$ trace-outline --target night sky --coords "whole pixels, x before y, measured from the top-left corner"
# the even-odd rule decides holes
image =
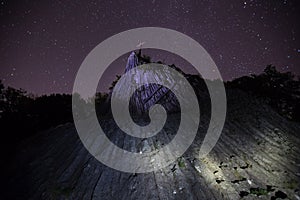
[[[9,0],[0,2],[1,39],[0,52],[0,60],[1,64],[0,77],[5,85],[21,88],[35,94],[64,93],[71,93],[74,80],[77,71],[85,57],[94,47],[107,38],[122,31],[139,27],[153,26],[173,29],[184,33],[198,41],[208,52],[212,56],[225,80],[253,73],[260,73],[267,64],[274,64],[280,71],[291,71],[300,75],[300,7],[296,0],[283,0],[257,1],[253,0],[239,1],[228,0],[224,1],[173,0],[167,1],[150,0],[144,1],[125,0],[113,1],[54,1],[33,1],[25,0],[19,1]],[[116,74],[122,74],[124,70],[126,61],[126,54],[118,61],[113,63],[99,85],[100,90],[105,91]],[[183,65],[174,55],[149,51],[154,60],[163,60],[168,64]],[[192,72],[187,66],[180,66],[184,71]]]

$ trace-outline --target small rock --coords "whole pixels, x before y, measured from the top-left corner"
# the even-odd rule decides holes
[[[201,172],[201,170],[199,166],[195,166],[195,168],[200,174]]]
[[[248,179],[247,181],[249,184],[250,186],[252,183],[252,181]]]

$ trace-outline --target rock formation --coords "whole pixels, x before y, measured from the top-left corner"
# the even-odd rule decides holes
[[[171,91],[171,90],[161,85],[149,83],[144,85],[137,90],[130,100],[130,110],[132,114],[139,114],[139,115],[147,113],[149,110],[149,108],[156,104],[161,104],[165,108],[167,112],[175,112],[180,110],[178,102],[175,95]],[[141,55],[141,51],[140,50],[138,54],[132,52],[128,58],[125,70],[125,73],[134,68],[138,66],[149,62],[149,60]],[[146,74],[135,74],[135,81],[143,80],[147,80]],[[175,83],[176,81],[169,75],[165,73],[165,79]],[[158,72],[152,71],[154,72],[157,80],[161,76]],[[119,91],[124,95],[128,95],[129,91]],[[112,87],[111,90],[115,88]],[[174,64],[172,67],[174,68]],[[183,73],[182,71],[179,72]]]
[[[6,184],[10,189],[5,190],[9,198],[20,199],[160,199],[275,199],[281,198],[300,199],[300,178],[299,170],[300,162],[300,141],[299,137],[300,123],[292,122],[280,115],[265,103],[264,99],[256,98],[240,90],[227,88],[228,104],[228,112],[226,122],[221,136],[217,144],[207,157],[203,159],[199,159],[199,150],[210,119],[209,106],[209,96],[203,87],[200,76],[185,75],[194,87],[202,106],[205,105],[201,112],[201,121],[198,133],[194,142],[183,156],[166,168],[151,173],[141,174],[134,174],[119,172],[104,165],[91,156],[84,147],[79,139],[73,124],[65,124],[40,133],[36,136],[23,142],[17,149],[17,154],[7,174],[11,175],[10,181]],[[171,113],[170,118],[172,123],[168,123],[159,137],[136,140],[129,136],[122,133],[111,118],[100,119],[100,123],[112,142],[122,148],[135,152],[139,152],[149,150],[157,152],[173,138],[176,130],[179,115]],[[168,108],[173,106],[173,96],[166,89],[156,85],[143,87],[131,100],[137,105],[136,109],[141,109],[144,113],[153,103],[162,102]],[[141,61],[135,53],[131,53],[125,71],[137,66]],[[90,127],[92,132],[95,127]]]

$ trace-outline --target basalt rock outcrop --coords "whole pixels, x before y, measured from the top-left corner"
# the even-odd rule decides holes
[[[300,154],[299,123],[290,121],[277,113],[273,108],[266,104],[264,99],[255,97],[238,89],[227,88],[228,108],[226,122],[220,138],[217,144],[206,158],[199,158],[199,151],[210,120],[209,96],[199,76],[184,74],[193,86],[200,101],[201,120],[196,138],[186,153],[169,166],[154,172],[142,174],[135,174],[119,172],[104,165],[91,156],[82,144],[77,134],[74,124],[64,124],[41,133],[32,138],[25,141],[17,147],[18,150],[7,173],[11,176],[4,193],[8,198],[21,199],[149,199],[278,199],[300,199]],[[154,151],[159,152],[176,134],[179,116],[176,112],[169,115],[170,123],[167,123],[159,137],[153,137],[145,139],[135,139],[125,134],[117,127],[112,118],[99,118],[100,123],[111,141],[120,147],[133,152]],[[136,108],[145,112],[151,105],[166,97],[165,106],[173,108],[172,102],[174,97],[164,89],[154,85],[142,88],[132,99]],[[138,60],[138,56],[134,53],[129,57],[125,72],[130,69],[145,61]],[[143,123],[142,117],[138,122]],[[90,127],[91,131],[97,127]]]

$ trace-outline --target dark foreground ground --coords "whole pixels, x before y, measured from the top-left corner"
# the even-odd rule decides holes
[[[120,172],[105,166],[92,157],[83,146],[77,135],[76,130],[73,124],[65,124],[41,133],[36,136],[25,141],[18,147],[18,152],[7,172],[10,178],[6,192],[8,198],[15,199],[242,199],[300,199],[300,140],[299,136],[300,124],[289,121],[259,100],[242,93],[231,95],[229,90],[228,113],[224,129],[218,142],[211,153],[205,159],[199,159],[198,155],[206,124],[210,118],[203,113],[200,129],[196,139],[187,152],[173,164],[161,170],[152,173],[140,174],[133,174]],[[146,139],[135,143],[130,148],[130,137],[120,136],[120,132],[109,118],[102,122],[110,126],[108,134],[111,140],[120,146],[139,150],[159,150],[164,141],[169,141],[174,131],[175,124],[170,123],[159,140]],[[171,120],[178,121],[178,115],[169,116]]]

